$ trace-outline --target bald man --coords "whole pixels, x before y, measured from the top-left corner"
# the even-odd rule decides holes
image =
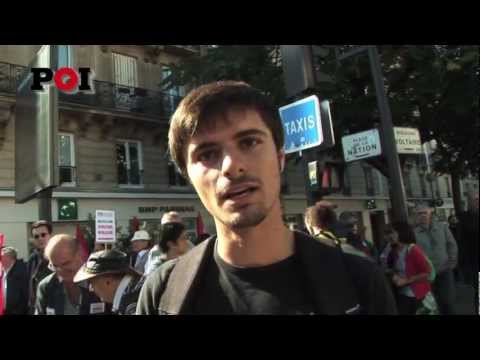
[[[166,223],[176,222],[177,223],[182,223],[182,219],[179,213],[175,211],[171,211],[164,214],[161,219],[161,225],[165,224]]]
[[[74,315],[103,314],[107,311],[105,305],[93,292],[89,291],[88,283],[81,283],[77,284],[73,282],[73,278],[82,265],[83,261],[79,241],[67,234],[59,234],[52,237],[49,241],[45,249],[45,256],[49,262],[49,267],[54,272],[42,280],[38,286],[35,315]]]

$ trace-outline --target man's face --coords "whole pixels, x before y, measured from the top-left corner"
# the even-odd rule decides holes
[[[48,243],[49,239],[51,238],[51,234],[49,232],[47,227],[45,226],[40,226],[40,227],[32,229],[32,235],[34,240],[33,243],[36,248],[42,251],[43,251]]]
[[[73,253],[68,245],[63,245],[54,250],[50,256],[50,266],[53,271],[55,271],[59,278],[68,283],[72,283],[75,275],[80,268],[83,262],[80,251]]]
[[[391,231],[386,232],[385,237],[388,242],[392,245],[398,244],[399,240],[399,238],[398,234],[395,230],[391,230]]]
[[[432,210],[433,209],[428,209],[424,208],[426,209],[420,209],[416,211],[417,224],[418,223],[424,225],[429,225],[431,220]]]
[[[136,240],[132,242],[132,249],[134,252],[138,252],[147,248],[149,244],[149,241],[147,240]]]
[[[176,254],[181,255],[185,254],[190,248],[188,240],[187,232],[185,231],[184,230],[176,242],[169,242],[169,246],[174,249]]]
[[[8,269],[14,264],[15,260],[12,256],[8,255],[0,255],[0,260],[3,267],[6,271]]]
[[[107,275],[102,275],[104,276],[100,276],[90,279],[90,287],[101,300],[108,303],[113,303],[113,300],[116,289],[112,286],[113,282],[113,278]]]
[[[283,150],[277,151],[270,131],[256,110],[232,110],[227,112],[226,119],[219,116],[213,119],[214,126],[208,129],[202,129],[193,137],[188,145],[186,157],[188,175],[203,204],[214,218],[228,227],[237,229],[256,226],[264,220],[275,204],[279,205],[280,181],[280,165],[283,169],[285,156]]]

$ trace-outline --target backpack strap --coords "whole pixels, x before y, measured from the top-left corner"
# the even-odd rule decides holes
[[[214,236],[198,245],[183,256],[180,257],[166,279],[166,288],[161,298],[159,308],[161,312],[169,314],[179,314],[187,312],[192,298],[192,294],[196,288],[206,263],[207,255],[212,253],[216,237]]]

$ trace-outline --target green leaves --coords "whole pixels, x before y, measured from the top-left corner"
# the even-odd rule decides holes
[[[379,48],[394,126],[409,126],[419,128],[423,141],[434,139],[445,145],[437,150],[435,167],[443,172],[455,171],[464,174],[468,171],[478,174],[478,46],[437,45],[413,46],[384,45]],[[284,105],[286,101],[282,69],[279,57],[279,46],[236,45],[230,46],[221,45],[211,49],[203,57],[192,57],[177,65],[172,64],[172,74],[165,82],[168,86],[181,85],[197,86],[208,82],[228,79],[245,81],[269,94],[278,106]],[[364,52],[338,63],[333,46],[316,47],[314,56],[321,75],[316,91],[319,96],[331,100],[335,135],[338,139],[345,134],[371,129],[380,121],[377,108],[377,104],[368,57]],[[340,45],[342,52],[352,48],[348,45]],[[414,111],[418,111],[420,116],[413,116]],[[341,154],[341,148],[337,145],[336,150]],[[452,156],[456,159],[453,163]]]

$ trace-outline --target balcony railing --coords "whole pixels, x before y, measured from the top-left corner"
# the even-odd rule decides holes
[[[61,104],[77,104],[107,110],[115,110],[126,111],[160,118],[171,116],[181,100],[180,96],[172,95],[165,92],[151,90],[143,88],[131,87],[109,82],[101,81],[93,81],[95,94],[85,94],[81,93],[73,94],[66,94],[59,91],[59,100]],[[15,94],[19,77],[26,67],[18,65],[0,62],[0,92]]]
[[[118,166],[118,182],[119,186],[123,187],[136,186],[144,186],[144,170],[136,169],[128,169],[122,166]]]
[[[181,97],[158,91],[135,87],[131,87],[113,83],[101,81],[93,81],[95,94],[87,94],[79,93],[72,95],[59,92],[59,101],[63,103],[73,103],[107,110],[109,109],[125,111],[159,117],[169,117],[174,111],[180,102]]]
[[[25,66],[17,65],[8,63],[0,62],[0,93],[4,92],[5,93],[15,93],[20,76],[26,68]]]
[[[63,165],[59,166],[59,170],[60,184],[64,185],[65,184],[72,185],[76,183],[76,176],[77,178],[76,171],[76,167],[68,166],[61,166]]]

